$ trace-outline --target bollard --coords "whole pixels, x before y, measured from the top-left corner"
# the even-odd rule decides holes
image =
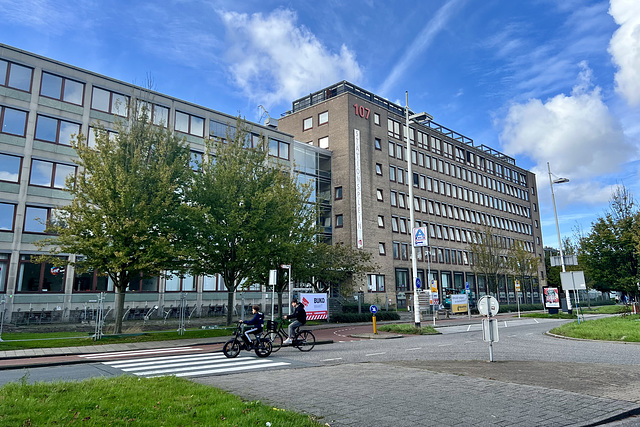
[[[376,334],[377,334],[377,333],[376,316],[374,315],[372,316],[373,324],[373,333]]]

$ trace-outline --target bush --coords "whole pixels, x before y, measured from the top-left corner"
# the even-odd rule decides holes
[[[330,318],[331,322],[336,323],[345,323],[368,322],[372,322],[372,313],[337,313],[335,314],[331,314]],[[376,315],[376,320],[379,321],[400,320],[400,317],[398,313],[394,311],[379,311]]]
[[[342,304],[342,312],[345,313],[358,313],[358,304],[356,303],[350,303],[346,304]],[[362,313],[368,313],[370,309],[371,304],[362,303],[361,308]]]
[[[542,310],[544,309],[543,305],[540,303],[538,304],[520,304],[520,311],[529,311]],[[518,312],[518,304],[500,304],[499,312],[503,313],[512,312]]]

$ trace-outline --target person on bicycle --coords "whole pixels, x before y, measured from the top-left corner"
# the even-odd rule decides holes
[[[284,316],[285,319],[294,318],[295,320],[289,325],[288,329],[288,333],[289,337],[283,342],[283,345],[288,345],[292,344],[292,340],[298,328],[306,323],[306,312],[303,304],[298,303],[297,299],[293,298],[291,303],[295,311],[292,314]]]
[[[240,320],[240,323],[244,323],[253,327],[244,332],[246,339],[247,346],[248,345],[253,342],[249,334],[251,333],[258,337],[263,330],[264,318],[264,314],[258,310],[261,308],[257,305],[252,305],[252,312],[254,315],[252,319],[246,321]]]

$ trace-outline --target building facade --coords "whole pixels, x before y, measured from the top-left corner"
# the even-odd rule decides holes
[[[99,123],[114,133],[114,122],[128,115],[131,106],[146,105],[155,124],[167,126],[186,140],[195,159],[203,154],[205,138],[226,136],[227,128],[236,124],[236,117],[116,80],[11,47],[0,44],[0,300],[4,302],[5,320],[17,323],[30,320],[76,320],[87,317],[94,307],[97,293],[106,292],[106,310],[112,308],[114,297],[113,286],[106,277],[88,274],[76,275],[72,268],[59,270],[48,264],[34,264],[30,257],[42,253],[34,243],[45,236],[45,223],[55,212],[55,208],[68,203],[70,195],[64,190],[66,177],[77,173],[74,149],[69,145],[73,135],[86,134],[89,145],[93,143],[92,127]],[[130,284],[125,303],[128,315],[140,317],[157,305],[156,317],[171,314],[181,304],[181,298],[186,298],[190,311],[202,315],[222,311],[227,298],[226,289],[219,277],[173,277],[165,278],[142,278]],[[248,123],[252,138],[265,137],[269,142],[269,150],[273,159],[287,165],[305,181],[314,181],[318,195],[331,189],[331,152],[295,142],[292,136],[270,126]],[[326,240],[330,240],[331,200],[315,196],[311,202],[320,203],[327,227],[323,231]],[[243,295],[247,304],[264,301],[260,286],[254,286]],[[72,260],[76,254],[67,254]]]
[[[426,278],[438,281],[441,302],[449,295],[460,292],[469,284],[472,301],[487,293],[486,277],[474,275],[470,245],[482,224],[491,226],[506,249],[518,244],[541,260],[537,273],[525,278],[522,288],[525,302],[540,302],[540,283],[545,277],[543,250],[535,175],[517,166],[514,159],[483,145],[477,145],[469,138],[430,120],[410,124],[411,151],[407,153],[405,108],[344,81],[292,102],[292,109],[279,118],[279,129],[294,136],[296,140],[332,151],[333,240],[373,253],[380,270],[368,274],[360,289],[367,290],[365,300],[371,303],[389,303],[400,308],[412,305],[413,289],[412,284],[410,202],[415,208],[415,227],[427,227],[429,247],[417,247],[418,276],[424,284]],[[515,303],[515,280],[506,273],[499,276],[497,297],[501,303]],[[413,185],[413,200],[409,200],[409,185]],[[408,175],[408,159],[412,164],[412,176]]]

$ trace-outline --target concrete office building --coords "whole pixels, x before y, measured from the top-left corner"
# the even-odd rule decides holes
[[[383,304],[387,301],[398,307],[410,306],[413,295],[410,252],[410,203],[414,204],[416,226],[427,227],[430,247],[417,249],[418,276],[423,284],[430,270],[430,280],[438,280],[441,302],[450,293],[460,293],[469,282],[473,300],[486,293],[486,279],[473,274],[469,244],[480,224],[490,224],[507,247],[519,240],[529,252],[542,258],[543,250],[535,175],[517,166],[514,159],[432,121],[410,125],[411,152],[407,153],[405,138],[405,108],[344,81],[294,101],[292,109],[279,118],[279,130],[292,134],[296,140],[332,151],[333,240],[371,252],[380,269],[368,275],[361,285],[367,302]],[[543,261],[536,276],[527,278],[522,285],[525,302],[540,302],[540,283],[545,277]],[[503,303],[515,303],[514,279],[501,274],[497,298]],[[407,174],[407,155],[412,163],[412,177]],[[408,185],[413,185],[414,200],[409,200]]]
[[[0,300],[4,301],[5,320],[15,322],[62,320],[79,320],[89,315],[98,292],[107,291],[106,306],[112,308],[114,297],[113,286],[106,277],[90,274],[76,275],[72,268],[60,271],[47,264],[34,264],[29,259],[40,252],[34,243],[44,236],[45,226],[42,221],[50,218],[56,207],[68,203],[70,195],[63,189],[66,176],[76,174],[75,152],[69,144],[73,134],[86,134],[91,145],[93,137],[92,126],[99,122],[109,130],[119,118],[127,118],[128,106],[146,103],[156,125],[164,124],[186,139],[195,158],[204,152],[204,139],[210,137],[225,137],[228,125],[235,125],[236,117],[103,76],[8,46],[0,44]],[[159,308],[154,316],[169,314],[178,307],[181,295],[185,294],[191,312],[204,315],[221,310],[227,299],[226,290],[219,277],[174,277],[166,279],[154,277],[142,278],[131,283],[125,301],[129,316],[141,317],[157,304]],[[292,136],[269,126],[248,122],[253,139],[262,135],[269,140],[270,155],[293,169],[295,164],[302,180],[316,182],[316,192],[326,192],[331,186],[331,152],[295,142]],[[255,286],[245,293],[245,303],[266,302],[259,286]],[[326,217],[322,222],[330,222],[331,212],[330,202],[317,197]],[[331,227],[324,229],[326,239],[330,239]],[[67,254],[72,260],[77,254]]]

